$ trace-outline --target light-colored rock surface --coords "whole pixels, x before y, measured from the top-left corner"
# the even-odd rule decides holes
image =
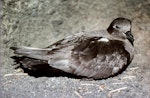
[[[83,98],[106,98],[112,96],[112,98],[146,98],[150,97],[150,37],[150,0],[125,0],[124,2],[120,0],[60,0],[2,0],[2,5],[3,9],[1,12],[2,18],[1,31],[1,64],[0,66],[2,85],[1,84],[3,98]],[[11,50],[9,50],[9,46],[18,45],[16,46],[22,45],[38,47],[45,47],[58,40],[68,35],[82,31],[90,31],[98,29],[106,29],[112,20],[118,17],[125,17],[131,19],[133,24],[132,31],[135,37],[135,57],[131,65],[122,74],[115,77],[104,80],[98,80],[88,81],[77,79],[65,77],[42,77],[36,78],[25,74],[20,74],[23,72],[17,72],[18,70],[14,69],[13,62],[9,57],[13,55]],[[113,90],[121,88],[120,91],[113,91]],[[21,75],[13,75],[18,73]]]

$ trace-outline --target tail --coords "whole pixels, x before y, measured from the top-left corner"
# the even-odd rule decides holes
[[[22,46],[20,47],[10,47],[10,49],[14,50],[14,53],[20,55],[25,56],[31,58],[42,60],[49,60],[49,57],[48,52],[52,51],[50,50],[52,49],[45,49],[35,48]]]
[[[17,64],[19,64],[18,68],[19,67],[24,68],[35,71],[39,70],[43,71],[41,70],[45,70],[45,71],[49,69],[50,66],[49,65],[47,62],[47,61],[40,60],[27,57],[23,56],[22,57],[16,56],[12,56],[11,58],[15,60],[13,61]]]
[[[50,67],[49,66],[47,62],[48,62],[48,57],[49,59],[48,53],[50,50],[51,49],[46,49],[34,48],[22,46],[20,47],[10,47],[10,49],[14,50],[14,53],[22,56],[14,56],[11,58],[15,60],[13,61],[20,65],[20,67],[25,68],[32,70],[46,70]]]

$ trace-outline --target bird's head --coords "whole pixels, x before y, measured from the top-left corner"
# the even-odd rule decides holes
[[[131,44],[133,45],[134,39],[134,38],[131,32],[131,21],[129,19],[123,18],[118,18],[114,20],[113,21],[110,25],[107,30],[109,33],[110,34],[115,37],[123,39],[128,39]]]

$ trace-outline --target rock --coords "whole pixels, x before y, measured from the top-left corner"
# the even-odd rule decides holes
[[[55,20],[51,22],[54,27],[57,26],[61,25],[63,22],[62,20]]]
[[[29,4],[28,5],[29,8],[34,9],[38,7],[39,5],[39,0],[30,0]]]

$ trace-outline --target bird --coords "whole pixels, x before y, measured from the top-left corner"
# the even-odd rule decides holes
[[[112,77],[121,73],[128,67],[132,61],[134,56],[134,37],[131,31],[132,23],[131,25],[131,20],[130,20],[126,18],[118,17],[111,22],[107,29],[101,30],[96,30],[85,32],[81,32],[70,35],[44,48],[38,48],[23,46],[14,46],[9,48],[15,52],[13,53],[17,55],[17,60],[23,67],[28,69],[31,70],[39,70],[46,69],[49,67],[44,67],[44,64],[56,69],[69,73],[79,76],[88,77],[86,78],[100,79]],[[48,73],[51,74],[51,72]]]

